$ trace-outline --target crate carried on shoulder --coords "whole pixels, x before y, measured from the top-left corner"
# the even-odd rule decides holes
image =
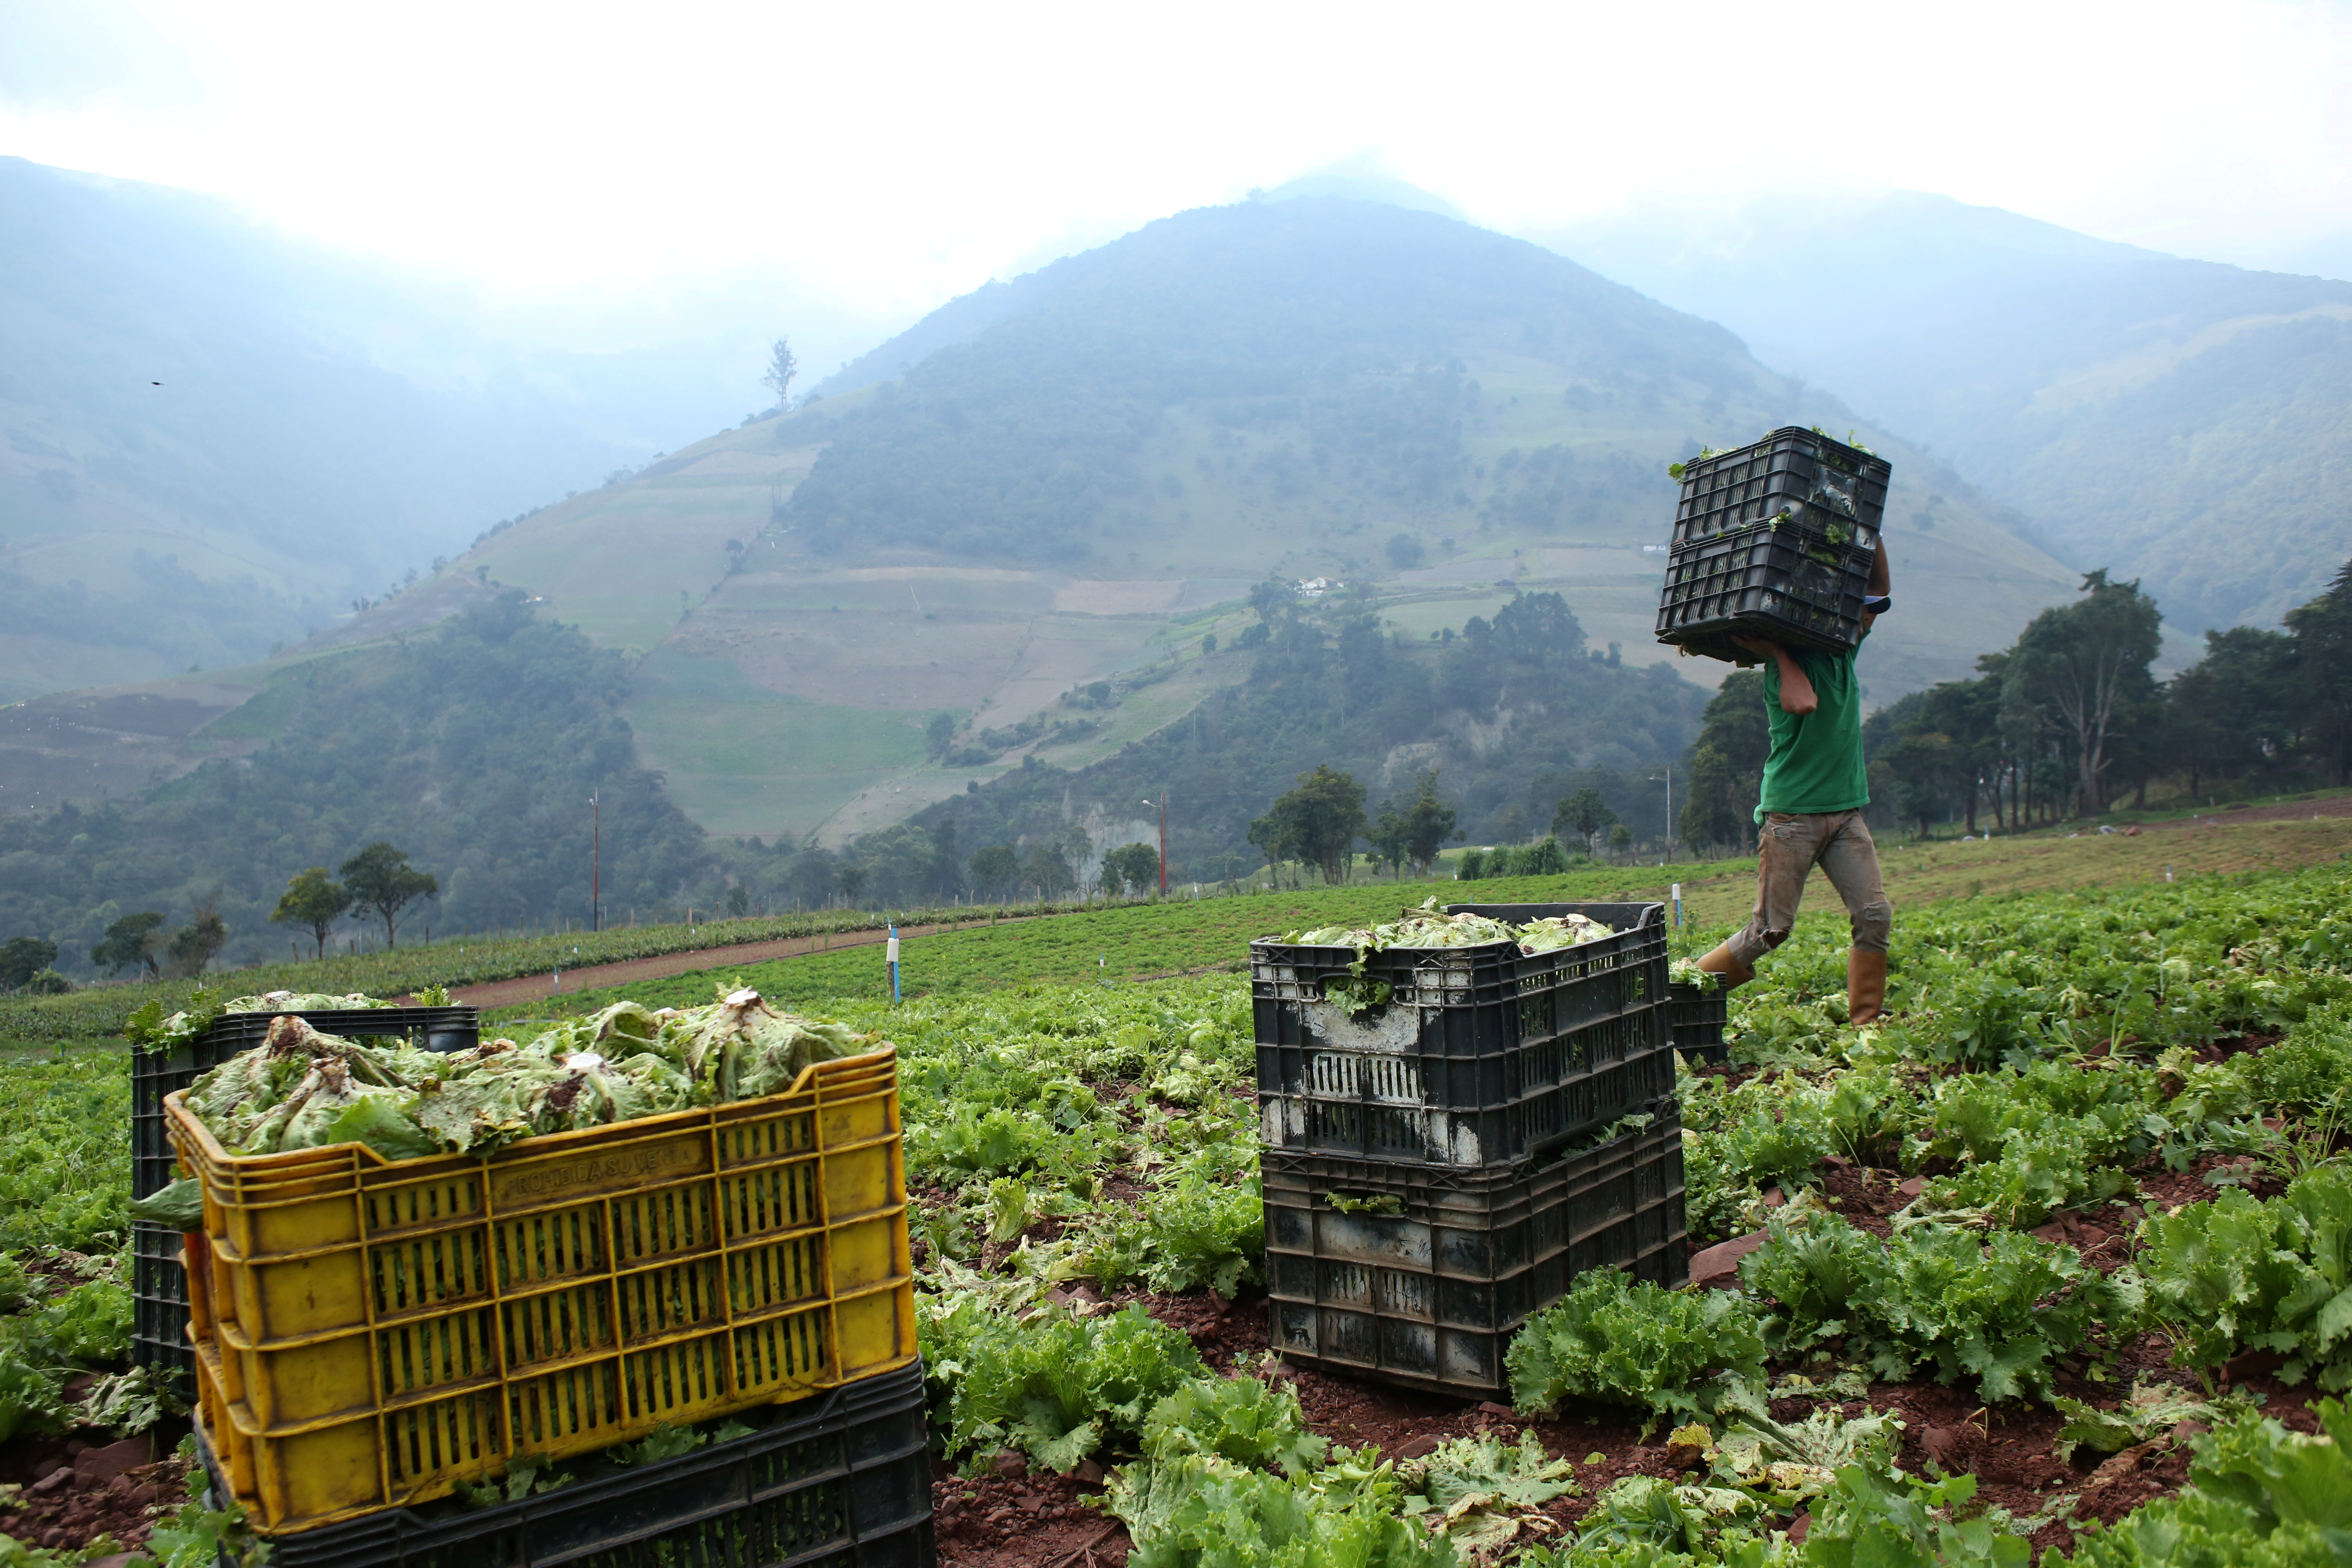
[[[1673,1055],[1664,1008],[1668,962],[1664,905],[1640,903],[1452,906],[1446,910],[1517,922],[1577,913],[1612,928],[1610,937],[1529,955],[1510,941],[1459,947],[1356,949],[1258,941],[1250,946],[1263,1143],[1270,1150],[1470,1169],[1517,1160],[1673,1092]]]
[[[1734,662],[1754,662],[1754,657],[1729,642],[1734,635],[1759,636],[1792,647],[1840,653],[1859,643],[1864,598],[1882,526],[1891,467],[1883,458],[1815,432],[1789,426],[1748,447],[1695,459],[1683,466],[1682,487],[1655,628],[1657,639],[1696,654]]]

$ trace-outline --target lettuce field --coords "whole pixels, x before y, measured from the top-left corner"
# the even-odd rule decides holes
[[[1473,1405],[1290,1368],[1267,1352],[1247,979],[1232,972],[1247,938],[1312,918],[1393,912],[1394,887],[1129,909],[958,932],[908,947],[925,991],[893,1008],[875,985],[873,951],[782,962],[740,976],[782,1002],[889,1036],[900,1048],[922,1334],[930,1379],[941,1561],[964,1565],[1605,1565],[2337,1563],[2352,1535],[2351,1424],[2336,1399],[2352,1388],[2352,1167],[2343,1139],[2352,1066],[2352,867],[2325,862],[2090,889],[1901,901],[1887,1016],[1866,1029],[1843,1024],[1843,921],[1818,908],[1732,1005],[1732,1063],[1680,1077],[1695,1283],[1682,1291],[1591,1274],[1511,1344],[1511,1402]],[[148,1501],[83,1506],[84,1489],[32,1487],[70,1444],[183,1422],[121,1370],[129,1319],[119,1280],[128,1176],[125,1060],[115,1049],[74,1045],[14,1064],[0,1141],[0,1563],[58,1562],[140,1543],[181,1568],[237,1535],[147,1474]],[[708,1000],[722,971],[628,988],[645,1002]],[[1720,924],[1677,932],[1678,952],[1710,944]],[[1497,883],[1475,891],[1525,897],[1560,889]]]

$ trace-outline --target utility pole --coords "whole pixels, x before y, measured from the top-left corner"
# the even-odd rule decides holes
[[[592,931],[601,931],[601,813],[600,792],[592,793]]]
[[[1665,844],[1667,859],[1672,859],[1675,841],[1675,819],[1673,811],[1672,766],[1671,762],[1665,765],[1664,779],[1665,785]],[[1656,782],[1656,775],[1652,775],[1653,782]]]
[[[1168,886],[1167,848],[1167,795],[1164,790],[1160,801],[1160,853],[1159,887],[1161,897],[1166,898]]]

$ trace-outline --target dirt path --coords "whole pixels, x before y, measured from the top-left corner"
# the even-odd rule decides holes
[[[557,994],[717,968],[885,942],[890,933],[877,929],[693,950],[563,970],[557,975],[530,975],[451,989],[450,1002],[485,1008],[501,1007]],[[948,931],[1055,917],[1032,914],[947,925],[913,925],[898,928],[901,940]]]

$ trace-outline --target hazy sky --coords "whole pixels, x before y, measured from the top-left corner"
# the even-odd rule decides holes
[[[2327,4],[1651,5],[915,5],[240,4],[234,0],[0,0],[0,150],[39,162],[221,193],[291,231],[513,291],[607,294],[772,270],[858,317],[895,318],[1169,213],[1363,153],[1503,230],[1538,229],[1661,194],[1752,193],[1778,183],[1924,189],[2186,255],[2305,269],[2332,245],[2352,252],[2352,1]]]

